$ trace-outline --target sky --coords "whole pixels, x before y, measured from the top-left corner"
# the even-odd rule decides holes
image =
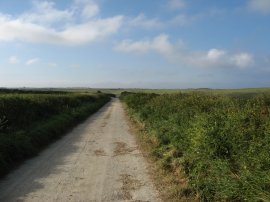
[[[270,0],[128,0],[14,0],[0,1],[0,87],[80,87],[103,88],[231,88],[270,87]]]

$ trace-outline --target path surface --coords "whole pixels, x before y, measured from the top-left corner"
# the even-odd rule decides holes
[[[79,202],[102,201],[159,201],[157,197],[157,193],[147,173],[147,164],[143,158],[141,152],[138,150],[135,139],[130,133],[121,103],[118,99],[114,99],[99,111],[60,140],[52,145],[35,158],[28,161],[17,170],[12,173],[4,180],[0,182],[0,201],[26,201],[41,202],[60,201],[64,202],[73,201]]]

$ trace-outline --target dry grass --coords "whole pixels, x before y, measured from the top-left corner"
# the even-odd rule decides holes
[[[136,147],[128,147],[126,143],[122,142],[116,142],[114,143],[116,146],[115,145],[114,156],[124,155],[132,152],[136,150],[138,148]]]
[[[96,156],[107,156],[106,152],[104,150],[100,149],[96,150],[94,152]]]
[[[140,188],[142,185],[140,181],[133,178],[131,175],[127,174],[122,174],[120,180],[122,183],[122,189],[121,187],[122,193],[122,199],[127,200],[131,200],[132,198],[132,191],[134,191]]]

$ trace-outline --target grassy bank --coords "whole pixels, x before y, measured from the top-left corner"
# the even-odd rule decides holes
[[[12,93],[8,92],[0,94],[0,175],[4,175],[11,169],[25,159],[37,154],[40,150],[50,143],[63,135],[70,129],[96,111],[110,100],[110,96],[105,94],[91,94],[47,92],[37,93],[26,92]]]
[[[239,96],[235,97],[220,95],[212,95],[201,93],[181,94],[167,95],[128,93],[123,93],[121,98],[127,105],[132,112],[134,117],[144,124],[145,136],[153,140],[152,148],[152,155],[160,164],[164,170],[172,174],[179,173],[184,174],[187,180],[187,185],[177,193],[179,198],[191,195],[198,195],[201,201],[270,201],[270,195],[270,97],[265,95],[252,96],[251,98],[243,97]]]

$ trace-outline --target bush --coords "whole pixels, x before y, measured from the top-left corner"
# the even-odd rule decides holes
[[[175,168],[175,162],[179,162],[189,180],[189,186],[196,191],[200,196],[202,201],[268,201],[270,197],[270,97],[261,95],[256,97],[248,98],[222,96],[198,93],[187,94],[163,95],[143,94],[123,93],[121,98],[141,121],[145,123],[146,130],[153,134],[158,138],[160,143],[155,149],[156,155],[164,163],[166,169],[170,169]]]

